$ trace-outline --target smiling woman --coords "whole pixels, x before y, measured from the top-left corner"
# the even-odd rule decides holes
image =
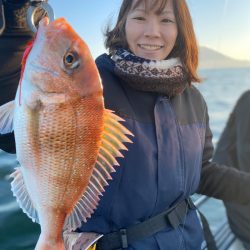
[[[211,140],[212,136],[209,126],[206,103],[200,94],[191,84],[195,79],[198,62],[198,49],[189,12],[185,1],[153,1],[123,0],[117,21],[113,29],[109,29],[106,35],[106,47],[110,53],[98,57],[96,61],[104,86],[105,105],[114,110],[126,119],[126,126],[132,130],[135,135],[134,144],[130,147],[125,159],[119,161],[121,168],[114,176],[114,180],[106,191],[96,212],[90,220],[79,229],[83,235],[87,232],[96,232],[104,235],[97,243],[99,249],[114,249],[118,248],[135,249],[200,249],[203,235],[194,208],[188,197],[195,191],[222,199],[249,204],[249,195],[246,191],[243,197],[239,197],[239,192],[243,191],[248,183],[250,176],[236,171],[232,171],[211,161],[213,149]],[[156,223],[162,214],[168,217],[169,209],[178,215],[176,220],[169,219],[166,224]],[[234,187],[229,193],[227,188],[229,183]]]
[[[128,49],[141,58],[160,60],[176,57],[180,57],[181,62],[185,65],[187,71],[190,73],[188,81],[199,82],[200,80],[196,72],[198,64],[198,49],[191,18],[185,1],[180,1],[180,2],[161,0],[163,1],[124,1],[118,17],[117,23],[113,29],[106,32],[106,40],[105,44],[111,54],[113,54],[116,49],[120,47]]]

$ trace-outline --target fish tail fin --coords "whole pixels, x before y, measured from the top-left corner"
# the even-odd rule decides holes
[[[11,101],[5,104],[0,107],[0,134],[4,134],[9,133],[13,131],[13,125],[14,109],[15,105],[14,101]]]

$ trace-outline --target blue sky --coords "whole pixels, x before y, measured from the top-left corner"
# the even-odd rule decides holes
[[[193,20],[194,25],[198,41],[200,45],[215,49],[234,58],[239,59],[250,60],[250,0],[187,0]],[[54,9],[55,15],[57,17],[65,17],[84,40],[87,42],[94,57],[106,51],[105,50],[103,44],[103,31],[109,22],[114,23],[116,19],[117,13],[122,0],[76,0],[72,1],[52,0],[48,0]]]

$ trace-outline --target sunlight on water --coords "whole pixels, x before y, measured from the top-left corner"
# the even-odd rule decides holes
[[[250,68],[243,68],[241,69],[231,69],[201,70],[200,73],[201,76],[204,80],[202,84],[198,86],[206,101],[207,102],[210,120],[210,126],[212,130],[214,135],[213,142],[216,144],[219,138],[219,136],[224,127],[228,117],[234,106],[237,100],[246,90],[250,90]]]

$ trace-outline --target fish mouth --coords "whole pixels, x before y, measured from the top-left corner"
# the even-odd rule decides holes
[[[48,68],[44,67],[40,65],[34,64],[33,62],[29,64],[31,65],[29,66],[31,66],[36,70],[37,70],[49,73],[50,74],[55,77],[59,77],[61,75],[56,71],[54,71]]]

